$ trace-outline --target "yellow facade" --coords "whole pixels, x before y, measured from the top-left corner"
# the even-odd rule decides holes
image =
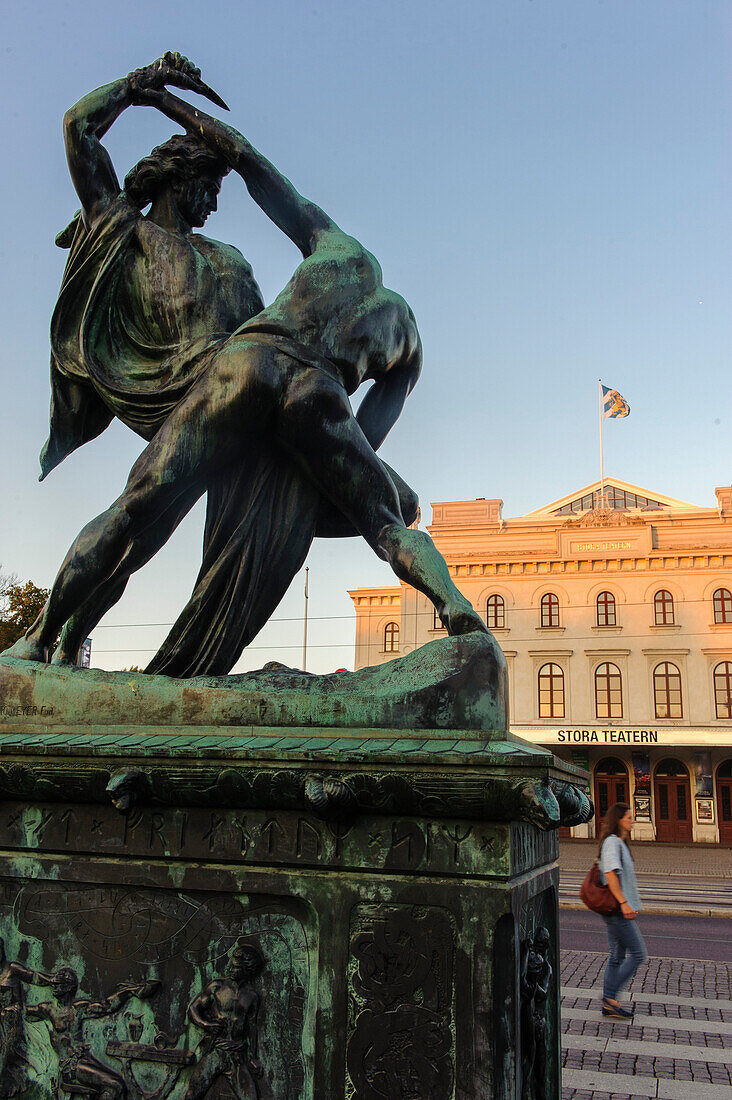
[[[591,770],[593,795],[600,810],[613,801],[629,801],[639,822],[634,834],[640,839],[732,843],[732,487],[718,488],[716,509],[695,506],[608,477],[602,497],[598,482],[524,516],[503,519],[501,500],[435,502],[429,530],[459,588],[486,619],[506,655],[509,672],[511,731]],[[386,662],[445,633],[428,600],[409,586],[351,590],[357,617],[355,668]],[[578,835],[594,835],[592,825],[575,830]]]

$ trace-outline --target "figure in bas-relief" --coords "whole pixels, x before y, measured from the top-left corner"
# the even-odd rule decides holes
[[[552,968],[547,956],[550,944],[550,935],[545,927],[539,926],[532,937],[521,944],[521,969],[520,978],[521,1012],[522,1100],[546,1100],[546,1080],[548,1029],[546,1016],[547,1003],[552,975]]]
[[[122,987],[108,997],[97,1002],[84,999],[75,999],[78,991],[78,977],[71,967],[61,967],[50,978],[55,1001],[28,1005],[25,1010],[28,1018],[48,1022],[51,1045],[58,1059],[58,1070],[61,1087],[67,1089],[75,1085],[84,1086],[95,1100],[126,1100],[127,1089],[123,1079],[117,1072],[97,1059],[85,1042],[84,1029],[86,1022],[115,1014],[133,997],[146,999],[155,993],[159,985],[155,980],[136,986]]]
[[[199,69],[176,53],[87,95],[65,115],[65,139],[70,170],[83,210],[59,243],[72,247],[52,325],[52,432],[41,459],[44,476],[73,449],[101,433],[115,415],[148,441],[117,500],[83,529],[68,552],[39,619],[9,653],[43,662],[61,630],[56,661],[75,662],[83,638],[122,594],[130,576],[160,549],[201,495],[209,494],[203,564],[192,597],[148,670],[178,676],[228,672],[244,647],[264,625],[303,562],[314,535],[361,535],[401,579],[428,595],[450,635],[486,630],[481,618],[457,589],[428,535],[409,528],[417,513],[416,495],[375,453],[398,418],[422,368],[421,341],[412,311],[399,295],[383,286],[380,265],[370,252],[295,188],[243,135],[169,93],[168,84],[220,99],[200,80]],[[222,178],[231,169],[241,175],[253,199],[302,252],[302,261],[276,300],[264,309],[249,266],[237,250],[194,232],[215,208]],[[124,110],[133,104],[154,107],[187,131],[159,147],[132,170],[121,189],[101,138]],[[373,382],[354,416],[350,399],[365,382]]]
[[[50,985],[52,981],[51,976],[42,972],[33,970],[16,961],[7,959],[4,940],[0,937],[0,1098],[22,1096],[25,1087],[28,1059],[24,1019],[25,1010],[23,984]]]
[[[243,943],[234,948],[226,975],[210,982],[189,1006],[188,1015],[191,1022],[203,1031],[203,1037],[196,1051],[198,1063],[190,1078],[184,1100],[204,1100],[209,1089],[221,1076],[226,1079],[238,1100],[273,1100],[264,1078],[264,1068],[258,1058],[258,1018],[260,1003],[258,995],[250,986],[266,965],[259,951],[250,944]]]

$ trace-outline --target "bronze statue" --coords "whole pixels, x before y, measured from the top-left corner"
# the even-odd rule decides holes
[[[444,561],[426,534],[409,528],[417,513],[416,495],[376,454],[419,376],[423,353],[413,313],[402,297],[384,287],[378,261],[316,205],[305,199],[240,133],[170,94],[166,84],[197,91],[221,103],[191,63],[176,53],[86,96],[64,118],[68,161],[83,210],[60,243],[73,243],[52,325],[52,432],[42,455],[43,477],[73,449],[106,429],[114,414],[149,441],[118,499],[78,535],[60,569],[43,614],[9,653],[43,662],[61,629],[55,660],[74,661],[83,637],[121,596],[130,575],[157,553],[202,493],[209,493],[203,564],[191,599],[147,671],[178,676],[227,672],[272,612],[304,559],[314,535],[362,535],[398,576],[430,597],[450,635],[485,629],[481,619],[455,587]],[[303,260],[274,302],[264,309],[249,266],[237,250],[194,233],[214,208],[222,178],[231,168],[242,176],[253,199],[302,252]],[[132,104],[153,106],[185,129],[134,168],[121,191],[101,139],[120,113]],[[374,382],[354,416],[349,398],[366,381]]]
[[[78,977],[71,967],[60,967],[50,979],[55,1001],[28,1005],[26,1011],[28,1018],[46,1021],[50,1027],[50,1041],[58,1060],[60,1085],[68,1091],[70,1086],[81,1085],[96,1100],[126,1100],[127,1089],[123,1079],[115,1071],[98,1060],[84,1041],[84,1026],[87,1020],[110,1016],[117,1012],[133,997],[145,999],[153,995],[159,986],[157,981],[122,987],[108,997],[98,1002],[75,998],[78,991]]]
[[[192,1002],[188,1009],[189,1020],[205,1033],[197,1050],[198,1063],[189,1080],[184,1100],[202,1100],[219,1077],[226,1078],[237,1100],[270,1100],[270,1093],[264,1081],[264,1068],[258,1059],[258,1025],[259,997],[250,984],[264,969],[264,959],[256,948],[246,943],[239,943],[233,950],[227,975],[210,982]]]

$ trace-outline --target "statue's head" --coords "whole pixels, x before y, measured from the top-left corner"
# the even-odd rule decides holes
[[[549,948],[550,944],[550,934],[546,927],[540,926],[536,931],[533,938],[533,949],[541,955],[545,955]]]
[[[75,995],[78,989],[78,979],[74,970],[69,967],[62,967],[55,971],[52,977],[52,986],[55,996],[60,999]]]
[[[264,957],[251,943],[239,941],[232,952],[228,972],[228,976],[237,981],[242,982],[250,981],[257,977],[264,968],[265,962]]]
[[[181,214],[192,227],[203,226],[209,214],[215,210],[222,180],[229,170],[228,166],[193,135],[176,135],[154,149],[150,155],[142,159],[125,177],[125,190],[130,201],[141,209],[150,203],[167,187],[172,190]]]

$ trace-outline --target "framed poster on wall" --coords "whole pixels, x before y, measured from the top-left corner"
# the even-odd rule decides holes
[[[714,803],[712,798],[697,798],[695,799],[696,807],[696,819],[698,823],[714,823]]]
[[[646,795],[634,795],[634,817],[637,822],[651,822],[650,801],[650,796]]]

